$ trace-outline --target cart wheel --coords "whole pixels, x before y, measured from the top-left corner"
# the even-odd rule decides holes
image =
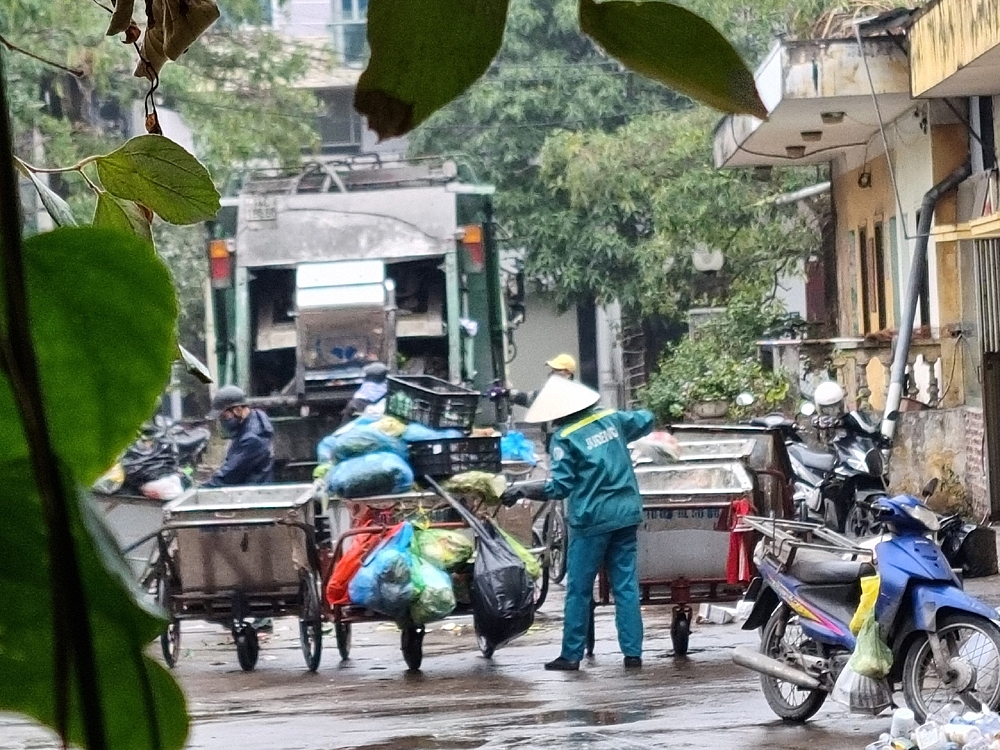
[[[257,662],[259,651],[259,645],[256,631],[251,625],[244,625],[234,633],[238,660],[241,668],[245,671],[253,671]]]
[[[690,619],[691,613],[689,608],[675,610],[673,616],[670,633],[674,654],[676,656],[684,656],[688,653],[690,630]]]
[[[549,573],[551,582],[559,584],[564,580],[566,573],[566,562],[567,540],[565,519],[561,510],[557,509],[546,517],[543,527],[542,535],[549,545]]]
[[[348,660],[351,648],[352,638],[352,629],[350,623],[335,622],[334,627],[335,634],[338,651],[342,660]]]
[[[535,600],[534,605],[536,610],[542,607],[546,599],[549,585],[550,577],[549,563],[547,559],[543,557],[543,562],[540,580],[535,583]],[[541,539],[537,532],[532,532],[532,541],[533,547],[538,548],[544,547]]]
[[[586,642],[586,655],[590,657],[594,656],[595,643],[596,639],[596,626],[595,622],[596,608],[596,602],[592,598],[590,605],[588,627]]]
[[[180,640],[180,623],[178,619],[170,615],[169,588],[169,582],[164,574],[157,578],[156,590],[157,604],[171,616],[165,630],[160,635],[161,649],[167,666],[173,668],[176,664],[179,656]]]
[[[300,642],[307,669],[311,672],[316,672],[320,663],[322,652],[322,619],[317,576],[310,572],[303,576],[300,586],[301,607],[299,615],[300,635]]]
[[[423,626],[416,627],[407,627],[402,630],[401,641],[401,648],[405,662],[410,670],[415,671],[419,670],[422,662],[422,646],[425,630]]]

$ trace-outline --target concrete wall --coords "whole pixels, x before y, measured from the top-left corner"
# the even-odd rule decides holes
[[[561,352],[569,353],[579,362],[577,317],[575,308],[560,314],[553,303],[545,296],[537,293],[530,293],[525,297],[526,321],[513,333],[518,353],[508,367],[510,383],[515,388],[522,390],[535,390],[541,388],[547,378],[548,372],[545,362]],[[521,420],[526,412],[523,408],[514,408],[514,420]]]
[[[917,494],[926,482],[933,477],[939,478],[939,489],[930,501],[931,506],[941,512],[961,512],[967,516],[982,520],[989,511],[989,501],[986,493],[983,457],[983,426],[981,409],[959,408],[902,413],[890,462],[891,491]]]

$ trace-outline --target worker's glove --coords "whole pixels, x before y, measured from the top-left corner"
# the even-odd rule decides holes
[[[325,477],[332,467],[332,464],[328,463],[321,463],[316,466],[313,472],[312,476],[315,481],[324,477]]]
[[[493,385],[485,391],[485,394],[490,400],[495,401],[507,397],[510,393],[509,389],[499,385]]]
[[[507,507],[512,506],[522,499],[545,500],[546,496],[544,490],[546,484],[542,481],[535,481],[531,482],[523,482],[512,484],[501,496],[501,503]]]

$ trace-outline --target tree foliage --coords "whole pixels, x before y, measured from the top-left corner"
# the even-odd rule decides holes
[[[714,115],[705,109],[690,108],[640,117],[614,132],[557,132],[548,138],[541,152],[540,176],[545,190],[558,208],[559,231],[533,243],[532,266],[535,272],[559,279],[555,294],[565,303],[583,297],[621,301],[624,306],[639,313],[674,316],[696,302],[711,302],[728,295],[730,286],[768,291],[776,275],[790,271],[817,242],[815,228],[793,209],[776,210],[767,198],[815,178],[815,171],[788,172],[762,183],[746,172],[715,170],[710,153]],[[692,250],[721,250],[726,261],[719,280],[699,293],[700,273],[693,268]]]

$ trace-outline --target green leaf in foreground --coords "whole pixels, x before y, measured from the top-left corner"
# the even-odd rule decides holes
[[[148,242],[153,242],[150,222],[142,208],[132,201],[123,200],[105,192],[99,193],[92,226],[116,230],[135,235]]]
[[[178,306],[169,274],[149,243],[120,232],[88,227],[73,227],[33,236],[23,243],[27,290],[45,408],[56,453],[70,467],[76,480],[87,486],[109,467],[134,437],[137,427],[154,411],[156,401],[168,381],[171,363],[177,354],[174,333]],[[3,461],[27,458],[28,453],[13,395],[5,377],[0,377],[0,457]]]
[[[462,93],[485,72],[499,49],[503,37],[508,5],[507,0],[436,0],[432,4],[408,0],[371,0],[368,10],[368,39],[371,49],[371,58],[358,83],[355,95],[355,106],[381,138],[400,136],[408,132],[434,112]]]
[[[212,219],[220,208],[220,197],[205,167],[183,148],[166,137],[155,135],[145,135],[133,138],[110,154],[95,159],[99,177],[104,188],[115,196],[147,206],[166,221],[176,224],[190,224]]]
[[[749,114],[762,118],[767,118],[767,110],[759,98],[752,73],[727,40],[707,21],[685,9],[661,0],[645,0],[641,2],[579,0],[580,27],[608,53],[632,69],[722,111]]]
[[[70,491],[70,523],[85,592],[94,647],[108,750],[180,750],[189,730],[182,691],[166,670],[143,653],[165,623],[136,602],[136,593],[121,575],[109,571],[104,562],[118,553],[110,548],[106,530],[97,528],[96,542],[87,529],[99,523],[91,509],[75,502],[76,496]],[[54,619],[46,529],[40,500],[27,461],[0,463],[4,484],[4,520],[0,529],[0,633],[0,709],[24,713],[49,726],[55,727]],[[77,682],[70,680],[68,742],[78,746],[85,746]]]
[[[31,180],[43,205],[57,226],[73,226],[77,224],[76,220],[69,206],[64,199],[52,190],[33,172],[23,166],[20,162],[16,162],[20,172]]]

